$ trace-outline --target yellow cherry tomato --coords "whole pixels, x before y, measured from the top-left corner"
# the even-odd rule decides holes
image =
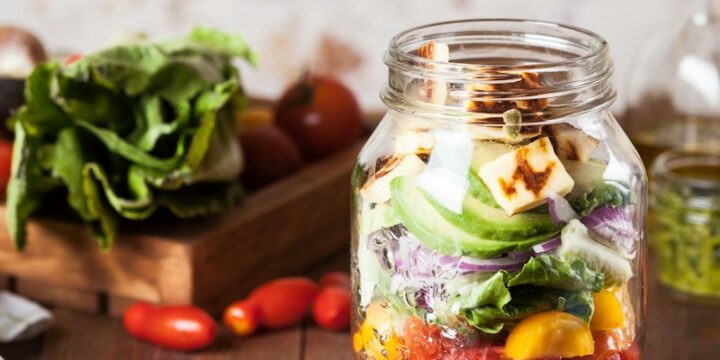
[[[623,328],[625,323],[625,314],[619,297],[621,288],[609,288],[593,294],[595,310],[591,319],[590,326],[591,330],[595,331],[600,330],[611,330]]]
[[[402,340],[394,332],[392,325],[390,313],[388,310],[388,305],[384,302],[376,302],[369,305],[366,311],[366,316],[358,331],[353,334],[353,348],[355,352],[364,351],[368,359],[381,360],[398,360],[402,358],[402,354],[400,350],[402,344]]]
[[[592,334],[588,325],[581,319],[573,315],[559,311],[550,311],[531,316],[521,321],[509,334],[505,347],[505,354],[514,360],[527,360],[550,357],[570,358],[594,354],[594,343]]]

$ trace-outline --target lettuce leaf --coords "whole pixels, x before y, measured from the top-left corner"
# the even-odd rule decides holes
[[[537,313],[553,310],[559,310],[571,313],[589,322],[594,309],[592,293],[602,289],[603,275],[590,269],[580,260],[568,263],[554,256],[543,255],[530,259],[519,272],[514,275],[504,271],[498,272],[482,283],[466,286],[450,299],[451,305],[467,323],[485,333],[494,334],[511,328],[524,318]]]
[[[25,222],[51,193],[66,192],[68,206],[85,222],[103,250],[110,248],[121,219],[141,220],[149,217],[160,208],[166,208],[179,217],[205,216],[220,212],[237,202],[242,192],[237,180],[242,168],[242,159],[235,133],[232,105],[247,102],[239,81],[239,72],[232,62],[238,57],[254,64],[255,56],[241,37],[206,28],[197,28],[185,38],[159,43],[145,42],[114,47],[91,54],[68,66],[51,63],[39,65],[27,80],[25,91],[26,103],[11,121],[17,133],[7,203],[8,227],[18,249],[25,248]]]

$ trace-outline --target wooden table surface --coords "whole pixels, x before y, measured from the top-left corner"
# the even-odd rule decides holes
[[[140,360],[163,359],[192,360],[218,359],[319,360],[336,360],[351,359],[351,340],[349,334],[324,331],[309,322],[288,330],[261,334],[246,339],[234,338],[223,329],[213,346],[201,352],[190,354],[169,352],[133,339],[124,332],[120,320],[104,316],[87,314],[63,309],[54,309],[55,321],[53,327],[44,335],[35,339],[19,343],[0,345],[0,353],[6,360],[59,359],[81,360],[86,359],[136,359]],[[685,305],[672,300],[656,283],[652,265],[648,275],[648,316],[646,330],[646,344],[643,360],[709,360],[720,359],[720,308],[716,309]],[[342,269],[347,267],[348,255],[343,255],[313,271],[310,275],[316,275],[328,269]]]

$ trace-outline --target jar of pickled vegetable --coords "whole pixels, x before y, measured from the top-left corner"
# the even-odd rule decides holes
[[[609,78],[613,69],[605,39],[586,30],[551,23],[515,20],[472,20],[435,24],[405,31],[392,39],[384,60],[389,68],[389,82],[380,95],[390,109],[360,153],[353,176],[352,270],[354,295],[353,344],[355,359],[638,359],[644,308],[645,231],[647,207],[647,182],[642,162],[608,109],[616,95]]]
[[[655,251],[660,282],[676,297],[682,300],[710,305],[720,305],[720,152],[701,151],[689,151],[676,149],[660,154],[652,167],[652,202],[654,214],[652,228],[654,236],[653,250]]]

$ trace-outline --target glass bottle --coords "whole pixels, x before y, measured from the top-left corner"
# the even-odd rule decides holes
[[[649,169],[659,153],[669,149],[680,149],[688,151],[720,151],[720,0],[705,0],[700,2],[701,6],[677,25],[653,38],[642,52],[630,73],[627,86],[628,101],[622,124]],[[697,2],[689,2],[693,7]]]
[[[390,76],[381,96],[389,110],[359,155],[353,176],[352,274],[353,278],[353,346],[356,359],[518,359],[590,357],[616,354],[626,359],[639,359],[644,309],[645,233],[647,206],[645,169],[630,142],[608,109],[616,95],[609,78],[613,68],[606,41],[596,34],[577,28],[551,23],[517,20],[471,20],[435,24],[404,31],[392,39],[385,57]]]

